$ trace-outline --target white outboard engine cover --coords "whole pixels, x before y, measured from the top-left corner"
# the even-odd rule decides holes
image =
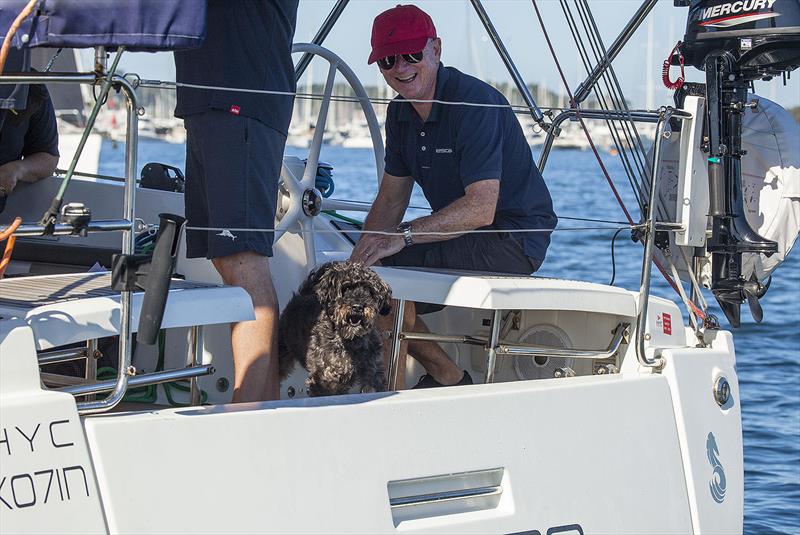
[[[754,272],[759,281],[764,281],[786,257],[793,246],[800,231],[800,124],[781,106],[764,98],[748,95],[758,100],[757,109],[747,109],[743,118],[742,147],[747,153],[742,158],[742,192],[747,221],[757,233],[767,239],[778,243],[779,250],[769,258],[762,254],[744,253],[742,260],[742,276],[748,280]],[[678,176],[681,146],[679,133],[663,141],[662,148],[660,190],[659,194],[662,210],[666,211],[671,221],[675,221],[679,196],[677,192],[679,180]],[[703,284],[708,287],[710,281],[710,262],[706,262],[701,277]],[[673,254],[672,259],[684,278],[685,265],[680,255]],[[703,209],[708,213],[708,204],[692,208]],[[678,247],[671,235],[670,247]],[[693,250],[686,250],[687,258],[692,256]],[[652,148],[647,159],[652,162]],[[704,160],[698,165],[706,165]]]
[[[742,275],[747,279],[754,271],[759,281],[765,280],[786,257],[793,246],[800,230],[800,124],[782,106],[760,97],[757,111],[748,109],[743,120],[742,144],[747,153],[742,159],[742,174],[743,196],[747,222],[762,236],[778,243],[778,252],[769,257],[759,254],[743,254]]]

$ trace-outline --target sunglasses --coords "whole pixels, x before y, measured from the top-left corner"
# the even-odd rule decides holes
[[[396,65],[397,55],[393,55],[377,60],[377,64],[381,70],[390,70]],[[406,62],[410,64],[414,64],[419,63],[423,58],[424,50],[419,52],[411,54],[403,54],[401,55]]]

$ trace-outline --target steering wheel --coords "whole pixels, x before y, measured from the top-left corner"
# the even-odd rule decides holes
[[[377,179],[379,186],[383,174],[384,162],[384,147],[380,126],[366,91],[352,69],[334,53],[317,45],[306,43],[294,43],[292,53],[310,53],[321,57],[327,61],[329,66],[324,93],[316,123],[315,129],[303,175],[299,178],[283,163],[281,171],[282,187],[279,187],[278,202],[278,209],[276,213],[275,243],[286,233],[299,226],[305,246],[307,266],[313,267],[316,262],[316,251],[313,233],[314,218],[324,210],[350,210],[365,211],[364,204],[325,198],[315,187],[317,169],[333,87],[337,72],[341,73],[357,97],[366,119],[372,141],[375,158]]]

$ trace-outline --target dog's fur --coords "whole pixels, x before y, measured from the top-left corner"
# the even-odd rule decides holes
[[[375,323],[378,314],[386,315],[390,312],[391,290],[372,270],[360,264],[349,262],[328,262],[312,271],[282,312],[279,324],[279,374],[282,382],[292,371],[297,360],[309,373],[306,385],[310,396],[346,394],[357,381],[363,391],[385,391],[386,385],[382,355],[382,341]]]

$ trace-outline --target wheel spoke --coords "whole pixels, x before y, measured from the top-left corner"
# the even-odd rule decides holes
[[[315,236],[313,232],[314,226],[314,220],[310,217],[301,216],[299,222],[306,254],[306,266],[316,266],[316,243]]]
[[[285,232],[291,231],[291,227],[296,223],[299,218],[304,216],[300,202],[292,202],[289,209],[275,228],[274,238],[273,242],[277,242],[282,237]]]
[[[281,238],[284,233],[301,231],[308,266],[313,267],[316,263],[316,242],[314,232],[314,217],[308,215],[303,211],[302,202],[305,191],[315,186],[317,170],[327,118],[330,107],[335,80],[337,72],[342,74],[356,95],[366,118],[374,147],[378,185],[382,177],[384,154],[383,141],[379,124],[365,89],[352,70],[335,54],[316,45],[300,43],[293,45],[293,52],[312,53],[321,57],[329,63],[329,67],[325,87],[305,168],[301,177],[297,177],[286,165],[282,165],[281,176],[285,191],[279,198],[279,209],[285,206],[286,192],[288,192],[288,208],[275,228],[275,243]],[[342,201],[331,199],[323,199],[322,207],[326,210],[343,210],[368,212],[371,204],[354,201]]]
[[[281,177],[286,188],[292,196],[297,195],[302,195],[303,191],[302,185],[289,168],[284,164],[282,164],[281,171]]]
[[[314,135],[310,146],[308,159],[301,183],[305,187],[313,187],[316,176],[317,169],[327,117],[330,102],[338,66],[338,62],[333,61],[330,64],[323,99],[321,103],[319,114],[316,122]]]

